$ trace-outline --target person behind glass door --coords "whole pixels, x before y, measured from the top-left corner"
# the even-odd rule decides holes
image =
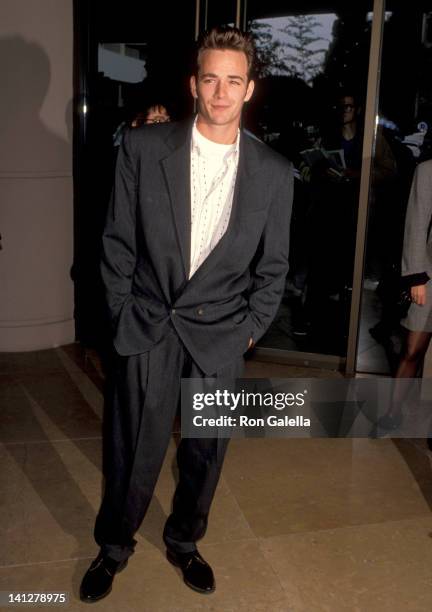
[[[326,128],[319,130],[322,136],[321,147],[326,151],[343,151],[346,168],[340,167],[336,173],[328,160],[324,157],[311,166],[309,189],[311,205],[310,220],[310,248],[305,307],[305,317],[310,323],[311,334],[316,337],[323,348],[318,350],[329,350],[339,353],[345,350],[353,267],[359,181],[362,156],[362,128],[360,120],[361,108],[355,96],[349,91],[336,94],[337,103],[334,108],[337,112],[333,126],[329,129],[330,117],[326,117]]]
[[[344,153],[346,168],[343,175],[347,178],[355,178],[359,180],[362,157],[363,126],[359,124],[361,112],[361,107],[354,95],[341,94],[337,107],[339,113],[340,123],[340,135],[339,144]]]
[[[140,127],[141,125],[148,124],[165,123],[171,121],[170,116],[165,106],[161,104],[155,104],[150,106],[143,112],[138,113],[132,121],[130,126],[133,128]]]
[[[362,109],[358,97],[348,90],[340,93],[336,107],[338,124],[332,135],[323,135],[323,145],[326,150],[338,149],[343,151],[345,163],[341,179],[337,180],[327,171],[328,194],[332,200],[327,209],[329,216],[328,222],[334,235],[332,247],[334,251],[333,273],[336,281],[335,288],[337,292],[351,286],[352,278],[352,265],[354,258],[354,250],[360,174],[362,159],[363,130]]]
[[[125,131],[129,128],[136,128],[146,124],[161,123],[165,123],[171,121],[169,113],[165,105],[158,103],[149,106],[143,111],[137,113],[132,120],[125,120],[120,123],[113,135],[113,147],[117,153],[123,139]]]

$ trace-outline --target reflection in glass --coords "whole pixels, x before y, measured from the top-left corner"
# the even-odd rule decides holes
[[[265,14],[260,2],[248,2],[247,28],[254,34],[257,50],[256,94],[249,105],[245,119],[246,126],[265,142],[292,161],[295,168],[295,192],[290,241],[290,268],[285,291],[277,318],[258,346],[345,356],[346,352],[362,155],[364,98],[366,91],[371,25],[371,3],[367,2],[346,14],[323,4],[311,12],[281,15]]]
[[[257,19],[250,22],[249,29],[254,35],[257,51],[257,72],[260,77],[279,74],[297,77],[308,83],[322,70],[326,52],[330,44],[332,26],[337,17],[334,13],[327,15],[300,15],[289,17],[280,17],[264,19]]]

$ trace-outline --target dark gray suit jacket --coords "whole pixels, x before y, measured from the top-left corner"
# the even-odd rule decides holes
[[[226,233],[192,277],[188,280],[191,235],[190,156],[192,121],[146,126],[130,130],[125,136],[118,157],[115,182],[103,238],[102,274],[114,332],[114,345],[119,355],[132,355],[147,351],[165,336],[173,326],[192,357],[205,374],[212,375],[224,365],[237,358],[247,350],[250,337],[257,341],[267,329],[275,315],[280,301],[288,268],[289,228],[293,195],[293,175],[291,163],[242,131],[240,142],[240,154],[231,216]]]

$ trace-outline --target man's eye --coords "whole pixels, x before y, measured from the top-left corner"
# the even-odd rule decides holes
[[[211,83],[215,80],[211,78],[207,78],[202,81],[205,83]]]
[[[240,82],[235,80],[231,80],[230,83],[231,84],[235,85],[239,85],[240,83]]]

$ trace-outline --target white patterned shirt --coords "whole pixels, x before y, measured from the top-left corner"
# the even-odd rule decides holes
[[[197,129],[195,120],[192,132],[191,147],[191,245],[189,279],[193,275],[214,248],[226,231],[230,220],[239,155],[240,130],[237,136],[236,142],[228,145],[216,143],[204,137]]]

